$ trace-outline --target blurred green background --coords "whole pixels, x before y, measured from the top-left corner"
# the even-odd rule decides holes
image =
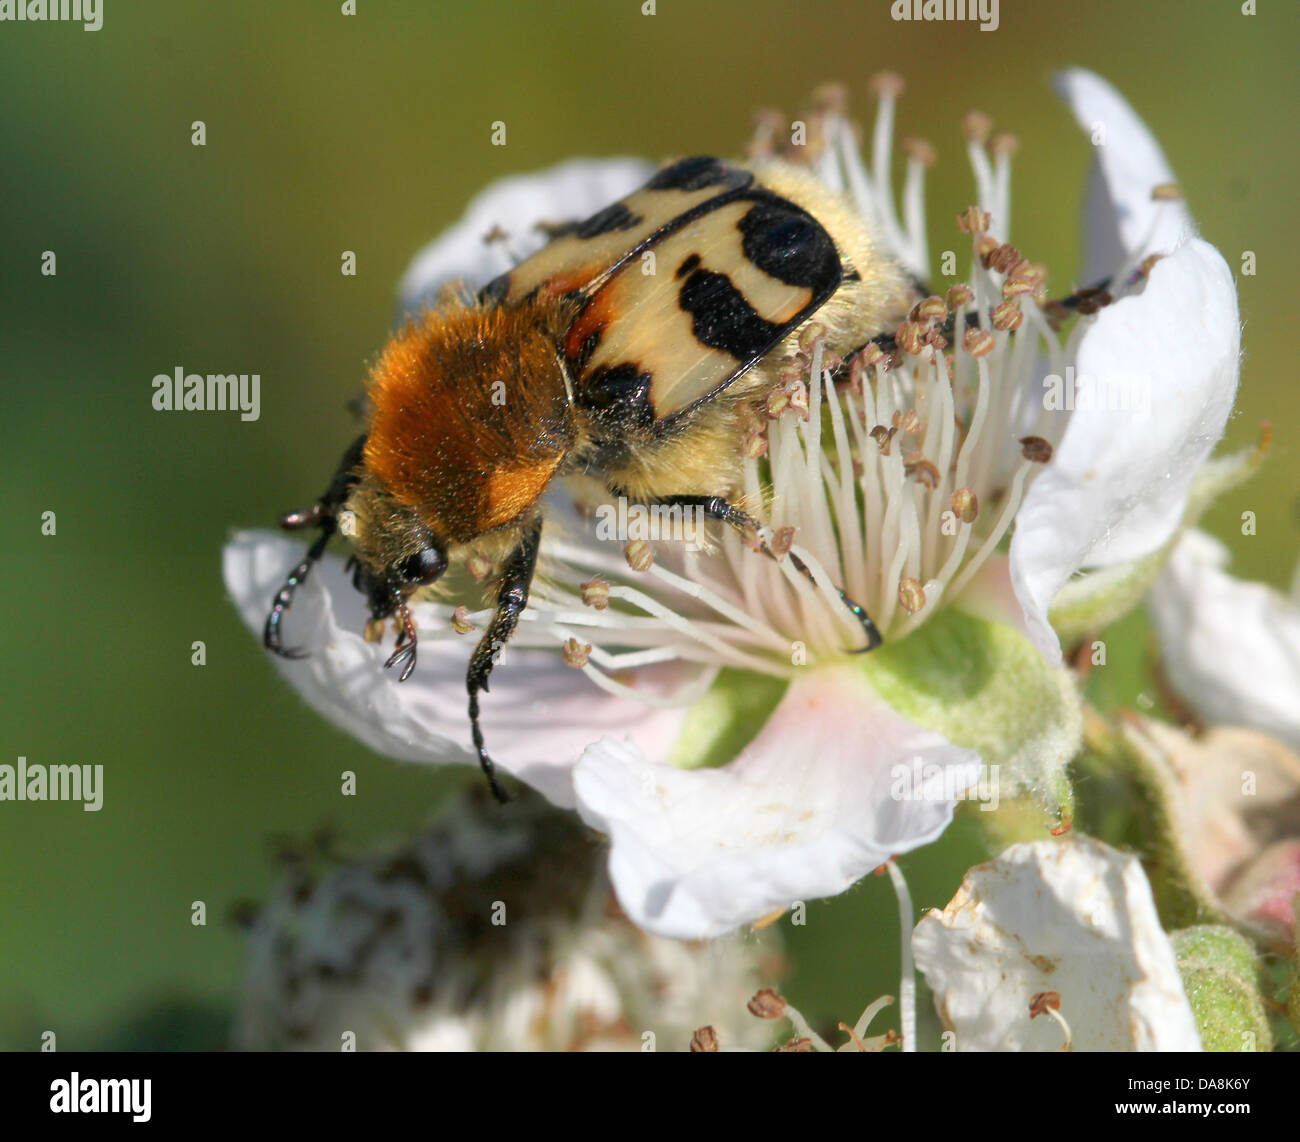
[[[813,87],[833,78],[850,84],[855,112],[869,117],[868,77],[887,66],[907,77],[899,133],[928,137],[941,156],[930,183],[931,249],[953,245],[952,216],[972,198],[958,118],[975,105],[1018,134],[1014,241],[1067,285],[1079,265],[1076,219],[1089,148],[1047,83],[1059,66],[1086,65],[1116,82],[1159,136],[1206,235],[1238,270],[1242,251],[1257,251],[1258,276],[1239,279],[1247,355],[1230,443],[1253,442],[1264,418],[1277,430],[1264,474],[1214,510],[1208,526],[1233,546],[1238,574],[1287,584],[1300,547],[1294,371],[1284,277],[1295,264],[1295,6],[1264,2],[1253,18],[1234,0],[1001,1],[1000,28],[891,22],[888,0],[660,0],[652,17],[634,0],[411,2],[319,2],[107,0],[102,31],[64,24],[0,24],[0,352],[4,389],[0,455],[7,515],[0,566],[0,760],[105,765],[106,807],[0,802],[0,1047],[31,1050],[52,1029],[61,1048],[222,1046],[241,968],[241,937],[223,917],[235,900],[263,897],[274,878],[269,839],[332,822],[349,841],[377,840],[415,825],[451,787],[479,775],[402,766],[371,754],[312,715],[282,683],[223,595],[219,552],[231,528],[265,525],[318,492],[353,430],[345,406],[387,333],[396,283],[409,257],[492,179],[580,155],[736,152],[758,106],[796,112]],[[810,907],[807,927],[788,931],[793,973],[784,990],[815,1018],[851,1021],[872,997],[897,988],[897,918],[887,880],[872,877],[842,899]],[[262,374],[262,419],[153,412],[151,377],[175,368]],[[969,822],[903,863],[919,906],[942,905],[982,848]],[[1140,617],[1126,622],[1102,684],[1110,701],[1138,702],[1148,635]],[[1235,522],[1243,509],[1258,512],[1258,537],[1243,539]],[[340,770],[359,774],[359,796],[339,797]],[[490,123],[507,122],[509,146],[489,146]],[[342,250],[358,252],[358,276],[339,274]],[[57,252],[57,277],[40,275],[42,251]],[[192,640],[207,642],[207,666],[190,665]],[[209,924],[191,926],[190,903],[203,899]],[[207,123],[207,146],[191,146],[190,123]],[[40,535],[43,511],[57,512],[57,536]]]

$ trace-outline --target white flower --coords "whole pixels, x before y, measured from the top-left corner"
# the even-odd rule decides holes
[[[743,491],[748,503],[771,502],[770,520],[813,572],[815,587],[791,567],[756,555],[730,532],[704,555],[662,542],[639,572],[563,501],[543,543],[543,572],[483,709],[489,747],[498,763],[612,838],[611,873],[621,904],[638,924],[669,936],[711,936],[807,898],[838,892],[887,859],[935,839],[983,765],[1000,774],[1008,793],[1031,788],[1048,801],[1081,736],[1078,700],[1046,616],[1057,590],[1079,570],[1156,551],[1180,520],[1191,475],[1219,436],[1236,388],[1237,314],[1231,279],[1218,253],[1195,237],[1174,245],[1187,220],[1180,202],[1150,203],[1154,185],[1169,181],[1156,145],[1120,98],[1095,77],[1072,71],[1062,88],[1082,123],[1101,116],[1109,129],[1099,168],[1114,222],[1088,239],[1118,245],[1111,287],[1063,339],[1039,304],[1044,271],[1005,243],[1010,212],[1010,145],[968,120],[979,208],[962,216],[973,250],[970,283],[930,302],[899,329],[897,354],[868,353],[838,389],[812,329],[805,368],[752,433]],[[294,599],[293,640],[316,653],[278,667],[319,711],[378,750],[411,760],[470,761],[462,675],[471,640],[452,632],[450,606],[424,602],[413,607],[421,632],[420,670],[401,687],[382,675],[383,650],[362,640],[365,616],[336,559],[327,561]],[[469,276],[473,286],[493,272],[474,246],[499,204],[507,244],[534,234],[536,224],[588,213],[639,181],[642,171],[624,160],[561,167],[564,196],[551,192],[555,171],[487,191],[460,226],[421,256],[403,284],[405,303],[435,295],[444,278]],[[900,220],[887,177],[896,87],[882,83],[871,170],[837,106],[823,107],[806,162],[869,217],[906,265],[925,273],[923,151],[911,152]],[[248,624],[256,630],[299,545],[246,533],[226,548],[226,581]],[[1044,376],[1072,369],[1145,386],[1150,417],[1139,425],[1130,404],[1054,408],[1044,398]],[[834,588],[865,604],[887,641],[874,655],[852,656],[862,631]],[[958,314],[951,355],[939,327],[950,308]],[[900,766],[919,777],[900,787]],[[482,631],[488,612],[467,616]],[[1015,524],[1008,556],[999,550]]]
[[[1014,845],[993,862],[972,868],[946,909],[925,914],[912,936],[916,961],[934,993],[939,1016],[958,1051],[1045,1051],[1070,1049],[1117,1051],[1198,1051],[1201,1044],[1170,941],[1161,928],[1147,879],[1138,860],[1090,839],[1082,837]]]
[[[1147,603],[1161,644],[1164,671],[1173,689],[1201,721],[1214,725],[1247,726],[1264,731],[1300,750],[1300,575],[1289,597],[1264,584],[1237,580],[1227,572],[1229,553],[1223,545],[1203,532],[1195,531],[1183,535]]]
[[[1145,417],[1110,408],[1078,409],[1067,419],[1051,464],[1032,487],[1019,514],[1010,554],[1012,580],[1036,642],[1049,655],[1057,650],[1056,638],[1047,623],[1047,610],[1062,587],[1079,569],[1129,563],[1159,549],[1174,533],[1182,517],[1193,477],[1221,435],[1237,389],[1240,333],[1235,288],[1227,265],[1215,249],[1199,238],[1186,238],[1191,223],[1180,201],[1152,202],[1152,188],[1172,182],[1163,154],[1140,121],[1111,87],[1092,74],[1075,70],[1060,77],[1059,89],[1086,131],[1101,131],[1091,182],[1084,248],[1124,257],[1105,265],[1119,289],[1125,288],[1125,276],[1153,253],[1173,252],[1153,267],[1146,290],[1104,310],[1092,328],[1083,330],[1073,357],[1077,376],[1095,377],[1099,385],[1128,378],[1151,395],[1149,414]]]
[[[770,1044],[772,1031],[746,1016],[744,1004],[777,952],[776,940],[734,937],[705,944],[658,939],[638,931],[614,905],[596,848],[570,815],[557,813],[538,798],[516,805],[507,822],[485,796],[460,798],[413,839],[386,851],[345,858],[302,851],[292,854],[287,875],[249,927],[247,971],[236,1043],[242,1049],[467,1051],[642,1050],[685,1051],[702,1019],[711,1023],[723,1047],[759,1049]]]

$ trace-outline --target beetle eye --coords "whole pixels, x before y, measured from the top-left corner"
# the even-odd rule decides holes
[[[426,547],[405,559],[399,568],[404,582],[414,585],[423,585],[433,582],[443,574],[447,567],[447,560],[436,547]]]

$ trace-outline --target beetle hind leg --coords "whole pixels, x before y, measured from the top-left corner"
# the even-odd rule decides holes
[[[669,506],[694,507],[702,510],[706,517],[730,526],[744,536],[755,535],[761,537],[764,530],[759,522],[721,496],[671,496],[660,499],[659,503]],[[875,649],[883,643],[883,637],[864,607],[846,594],[842,589],[836,588],[839,597],[861,625],[866,639],[866,645],[854,649],[851,653],[865,653]],[[787,553],[792,565],[805,579],[817,586],[815,578],[804,561],[792,553]],[[761,549],[773,559],[780,557],[760,537]]]

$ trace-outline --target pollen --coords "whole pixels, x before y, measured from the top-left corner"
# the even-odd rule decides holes
[[[581,669],[587,666],[593,648],[591,644],[582,643],[578,639],[571,637],[563,643],[562,653],[563,659],[566,665],[572,668]]]

